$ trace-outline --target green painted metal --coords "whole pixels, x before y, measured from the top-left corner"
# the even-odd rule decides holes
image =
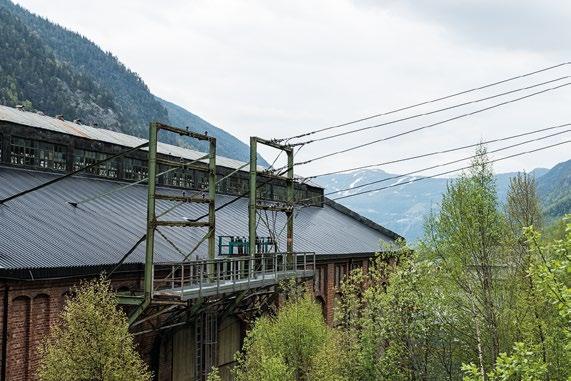
[[[148,178],[147,219],[146,250],[144,276],[144,291],[145,301],[152,299],[153,282],[154,236],[156,224],[155,205],[156,181],[156,166],[158,127],[157,123],[151,123],[149,129],[149,141],[148,164]]]
[[[288,262],[291,261],[291,256],[293,252],[293,235],[294,231],[293,220],[294,192],[294,158],[293,149],[289,148],[291,149],[286,150],[287,154],[288,169],[287,174],[288,178],[287,193],[287,199],[288,205],[290,209],[286,212],[287,222],[287,244]]]
[[[215,238],[215,209],[216,187],[216,139],[210,136],[209,141],[209,179],[208,183],[209,191],[209,212],[208,219],[210,227],[208,241],[208,253],[209,259],[214,259],[216,255],[215,252],[216,245]]]
[[[152,302],[153,298],[154,264],[154,236],[156,227],[160,225],[178,227],[208,227],[210,232],[204,237],[208,239],[208,253],[209,259],[214,259],[216,246],[215,237],[215,209],[216,187],[216,138],[204,134],[200,134],[159,123],[150,123],[149,129],[148,156],[148,180],[147,225],[144,279],[144,291],[143,298],[120,298],[128,304],[138,304],[137,308],[129,317],[129,323],[132,324]],[[158,130],[163,130],[209,142],[208,165],[209,177],[208,184],[208,201],[209,207],[208,222],[200,221],[158,221],[155,208],[155,199],[161,199],[183,202],[205,202],[191,197],[185,197],[156,194],[156,185],[157,163],[164,160],[157,157]],[[175,162],[171,164],[178,166],[189,166],[189,164]]]
[[[144,296],[142,295],[138,296],[132,295],[120,295],[122,294],[117,295],[118,304],[133,305],[141,305],[144,300]]]
[[[282,145],[275,142],[266,140],[256,137],[250,137],[250,171],[249,226],[249,251],[250,255],[256,255],[256,212],[257,208],[277,211],[282,211],[286,213],[287,221],[287,243],[286,247],[288,255],[288,260],[290,260],[289,256],[293,251],[293,220],[294,194],[294,155],[293,148],[288,145]],[[258,207],[257,202],[257,143],[272,147],[286,152],[288,165],[287,170],[287,207],[263,206]]]
[[[248,208],[249,216],[249,252],[251,256],[255,255],[256,221],[257,188],[256,182],[257,180],[257,137],[250,137],[250,168],[249,191],[249,210]]]

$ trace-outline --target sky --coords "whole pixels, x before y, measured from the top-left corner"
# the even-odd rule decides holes
[[[571,60],[568,52],[571,45],[571,1],[489,0],[378,0],[274,0],[194,0],[153,1],[149,0],[16,0],[18,4],[92,40],[142,77],[154,94],[180,105],[247,142],[252,135],[269,139],[286,137],[388,111]],[[387,161],[571,122],[571,85],[516,102],[364,148],[296,167],[298,174],[309,176],[333,170]],[[352,146],[437,122],[541,90],[571,82],[569,77],[556,82],[456,109],[303,146],[295,160],[302,161]],[[436,103],[322,133],[313,137],[386,122],[571,75],[571,64],[538,75]],[[528,170],[538,167],[549,167],[570,158],[571,143],[563,146],[495,163],[496,172]],[[380,167],[390,173],[401,173],[468,156],[470,150]],[[490,155],[495,158],[569,140],[571,133],[561,135]],[[276,156],[276,151],[263,150],[262,154],[270,162]],[[524,140],[520,139],[488,146],[490,150]]]

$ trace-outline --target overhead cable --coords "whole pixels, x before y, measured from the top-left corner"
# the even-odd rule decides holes
[[[479,155],[472,155],[467,157],[446,162],[423,168],[402,174],[391,176],[378,180],[362,184],[356,186],[333,191],[325,193],[325,196],[327,196],[338,193],[350,191],[387,181],[394,180],[429,170],[446,166],[460,162],[476,158]],[[570,129],[534,139],[528,140],[518,143],[496,149],[488,152],[490,153],[494,153],[502,151],[523,145],[557,136],[571,131]],[[301,200],[299,202],[307,201],[322,196],[315,196],[317,197],[312,197]]]
[[[415,178],[405,183],[393,184],[383,187],[364,191],[338,197],[331,199],[335,201],[342,199],[356,196],[373,192],[377,192],[382,190],[407,184],[450,174],[464,170],[470,169],[473,166],[466,166],[464,167],[455,169],[424,177]],[[570,143],[571,140],[561,142],[542,147],[532,150],[522,152],[504,157],[488,161],[488,163],[492,163],[524,155],[533,153],[565,144]]]
[[[571,123],[568,123],[535,130],[523,133],[485,141],[457,147],[418,155],[410,156],[403,158],[372,164],[338,170],[304,177],[304,180],[308,180],[320,177],[336,174],[350,172],[357,170],[377,167],[385,165],[398,163],[412,160],[436,155],[458,151],[479,146],[480,145],[500,142],[534,134],[550,130],[566,127],[571,125]]]
[[[390,140],[416,132],[424,130],[456,120],[475,115],[493,109],[538,95],[565,87],[571,85],[571,81],[566,83],[539,91],[523,96],[489,106],[467,113],[455,116],[444,120],[429,124],[382,138],[377,139],[363,143],[344,149],[336,151],[313,158],[309,160],[296,163],[296,166],[308,164],[322,159],[349,152],[381,142]]]
[[[516,89],[486,97],[473,100],[438,109],[436,110],[425,112],[402,118],[389,121],[379,124],[359,128],[307,141],[292,144],[292,146],[309,144],[311,143],[323,141],[364,131],[381,127],[421,117],[435,114],[461,107],[482,102],[515,93],[538,87],[570,78],[570,76],[563,76],[555,79]]]
[[[565,66],[570,64],[571,62],[564,62],[559,64],[547,67],[530,72],[480,86],[425,101],[391,110],[386,112],[376,114],[358,119],[343,123],[307,132],[287,138],[276,139],[276,141],[283,141],[287,139],[295,139],[338,128],[357,123],[375,118],[392,114],[418,107],[448,99],[473,92],[481,90],[516,80],[531,76]]]

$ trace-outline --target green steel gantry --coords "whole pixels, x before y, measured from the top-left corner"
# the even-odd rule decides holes
[[[212,261],[215,257],[215,208],[216,186],[216,138],[205,134],[196,133],[188,130],[170,126],[155,122],[150,124],[149,130],[148,167],[148,179],[147,224],[145,264],[144,271],[144,293],[142,302],[129,318],[131,324],[151,304],[153,297],[154,241],[155,230],[158,226],[181,227],[208,227],[208,256]],[[157,149],[158,133],[161,129],[166,131],[200,140],[209,142],[208,163],[208,198],[177,196],[156,193],[156,185],[157,163],[174,166],[204,170],[204,168],[188,163],[157,158]],[[180,202],[193,202],[208,203],[208,221],[172,221],[158,220],[156,215],[155,204],[156,199]]]
[[[293,173],[294,160],[293,147],[286,145],[282,145],[275,142],[262,139],[258,137],[250,137],[250,163],[249,200],[249,252],[252,256],[256,254],[256,224],[257,210],[260,209],[285,212],[287,221],[287,241],[286,250],[288,254],[293,253],[293,216],[294,194],[294,171]],[[261,144],[284,151],[287,155],[287,207],[283,207],[267,205],[258,205],[257,194],[258,185],[257,182],[257,144]]]

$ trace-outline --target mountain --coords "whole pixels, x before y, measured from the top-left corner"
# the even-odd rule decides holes
[[[539,178],[537,184],[538,192],[541,199],[543,208],[548,219],[553,219],[571,212],[571,160],[560,163],[555,166],[548,172]]]
[[[41,111],[49,115],[62,114],[68,120],[79,119],[84,123],[143,137],[147,136],[149,121],[158,121],[181,127],[187,127],[197,132],[207,131],[218,138],[218,154],[246,162],[249,158],[249,148],[245,143],[180,107],[153,95],[142,79],[110,53],[102,51],[95,43],[80,35],[33,14],[8,0],[0,0],[0,45],[2,52],[0,56],[0,103],[10,106],[22,104],[28,109]],[[169,134],[160,139],[166,142],[203,150],[204,146],[198,142]],[[267,164],[264,160],[260,159],[261,164]]]
[[[338,197],[352,194],[369,188],[357,188],[360,184],[379,181],[373,188],[378,187],[395,186],[384,190],[339,200],[340,203],[402,235],[410,242],[414,242],[421,238],[425,219],[432,210],[437,211],[443,194],[446,190],[446,186],[449,180],[444,178],[427,178],[421,181],[409,182],[423,176],[405,176],[395,179],[396,174],[391,174],[379,169],[369,169],[321,177],[316,181],[326,188],[326,192],[349,188],[354,189],[331,196]],[[547,215],[553,218],[571,212],[571,160],[557,165],[553,169],[537,168],[531,172],[537,179],[538,192]],[[501,203],[505,202],[510,178],[515,176],[517,172],[496,174],[496,185],[499,199]]]

